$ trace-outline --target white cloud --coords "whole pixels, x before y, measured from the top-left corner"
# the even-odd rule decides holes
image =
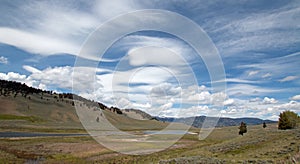
[[[268,78],[272,76],[270,73],[267,73],[263,75],[262,78]]]
[[[172,114],[170,113],[174,114],[177,112],[175,111],[174,111],[171,109],[173,105],[173,103],[172,102],[168,102],[159,106],[153,106],[153,104],[151,108],[143,109],[141,110],[143,110],[150,114],[150,115],[157,116],[166,116]]]
[[[237,109],[235,108],[231,109],[226,113],[230,114],[234,114],[237,113]]]
[[[259,83],[261,82],[257,80],[255,81],[248,80],[237,78],[227,78],[225,79],[221,81],[222,80],[218,81],[213,81],[210,83],[217,83],[221,82],[232,83],[239,83],[252,84]]]
[[[279,115],[273,115],[269,117],[266,119],[272,120],[276,120],[276,122],[279,118]]]
[[[6,14],[1,20],[9,22],[6,26],[0,27],[0,42],[6,44],[12,45],[31,53],[43,55],[48,55],[66,53],[74,55],[78,55],[81,44],[85,41],[86,37],[104,22],[114,17],[119,14],[132,11],[138,8],[138,2],[124,1],[104,1],[100,0],[94,2],[62,1],[35,1],[30,3],[20,2],[12,8],[8,5],[8,10],[1,14]]]
[[[31,66],[25,65],[24,64],[23,68],[28,71],[32,73],[40,73],[41,71]]]
[[[234,105],[234,99],[229,99],[225,100],[223,104],[225,105],[223,106],[227,106]]]
[[[197,106],[193,106],[185,108],[172,108],[170,103],[162,106],[166,107],[162,110],[162,108],[158,109],[150,109],[145,111],[161,117],[173,117],[178,118],[183,117],[187,117],[204,116],[202,115],[209,116],[217,117],[219,116],[224,112],[214,108],[211,108],[206,105]]]
[[[126,71],[116,71],[114,72],[101,69],[95,70],[100,73],[102,72],[106,72],[105,74],[95,75],[95,71],[93,68],[81,67],[56,67],[54,68],[48,68],[39,72],[35,71],[29,76],[29,78],[40,81],[43,83],[50,85],[56,85],[62,88],[72,89],[72,76],[74,89],[84,97],[97,100],[109,104],[109,105],[120,104],[124,105],[124,99],[119,104],[120,98],[125,98],[132,103],[129,107],[143,106],[147,106],[147,103],[152,104],[152,101],[159,104],[166,103],[166,100],[172,97],[177,97],[180,93],[181,88],[173,86],[171,83],[166,83],[171,74],[161,69],[154,67],[147,67],[143,69],[134,69]],[[160,95],[166,93],[165,98],[160,98]],[[26,70],[32,70],[32,68],[27,66]],[[135,86],[131,84],[144,84]],[[73,74],[73,68],[77,72]],[[153,99],[151,100],[148,96],[149,96]]]
[[[261,102],[264,104],[276,104],[278,101],[276,99],[272,98],[264,97],[263,101]]]
[[[202,106],[193,106],[189,108],[185,109],[182,110],[178,112],[178,114],[179,112],[178,117],[180,117],[180,113],[182,115],[185,115],[185,117],[193,117],[203,115],[207,115],[213,111],[213,109],[210,109],[208,106],[204,105]],[[216,116],[219,114],[214,115]]]
[[[49,85],[51,86],[56,85],[61,88],[70,89],[72,88],[72,67],[66,66],[67,67],[62,67],[46,68],[45,70],[39,71],[35,71],[27,78],[34,80],[39,81],[43,84]]]
[[[253,98],[248,101],[250,102],[258,102],[262,100],[258,97],[254,98]]]
[[[6,74],[4,73],[0,73],[0,78],[6,80],[10,80],[25,83],[30,86],[36,87],[42,89],[54,89],[58,88],[71,90],[73,85],[76,86],[77,92],[82,91],[80,92],[87,91],[86,89],[92,90],[95,88],[101,87],[97,80],[95,80],[93,76],[95,70],[90,68],[82,67],[77,67],[77,76],[73,78],[73,68],[69,66],[61,67],[52,67],[54,68],[49,67],[43,70],[39,70],[31,66],[24,66],[24,70],[25,69],[32,73],[28,76],[24,75],[17,74],[19,73],[10,72]],[[106,71],[107,70],[102,70],[98,69],[97,72]],[[74,78],[74,81],[71,80]]]
[[[0,64],[8,64],[8,58],[4,57],[5,56],[0,56]]]
[[[219,106],[223,106],[224,104],[229,105],[233,103],[231,99],[228,98],[228,95],[222,92],[211,93],[209,88],[208,88],[203,85],[199,86],[190,86],[186,88],[182,88],[182,97],[183,103],[184,103],[207,105],[209,104]]]
[[[297,76],[288,76],[283,78],[277,81],[281,82],[285,82],[292,81],[298,78]]]
[[[300,95],[296,95],[292,97],[291,100],[295,100],[296,101],[300,100]]]
[[[213,24],[218,24],[222,23],[221,28],[214,29],[214,33],[222,35],[221,39],[217,42],[217,46],[221,48],[226,55],[238,55],[242,52],[263,50],[270,49],[283,49],[291,45],[295,45],[299,42],[298,31],[297,32],[298,26],[296,22],[299,22],[299,18],[293,16],[299,14],[300,10],[299,6],[294,6],[290,5],[290,7],[286,6],[275,10],[277,11],[272,10],[258,13],[251,13],[246,16],[239,18],[231,17],[230,22],[225,16],[225,19],[212,20],[212,24],[210,26],[214,27]],[[288,38],[285,36],[292,36]]]
[[[169,109],[173,106],[173,103],[169,102],[165,104],[164,104],[158,108],[159,110],[163,111]]]
[[[179,87],[172,87],[174,86],[170,83],[165,83],[152,87],[152,88],[150,92],[151,94],[151,96],[160,97],[176,96],[180,94],[181,92],[181,88]]]
[[[165,47],[158,47],[149,46],[145,47],[142,47],[130,49],[128,53],[129,63],[134,66],[149,65],[168,66],[173,66],[171,67],[183,65],[185,62],[181,56],[183,54],[179,54],[171,49],[169,49]]]
[[[0,73],[0,79],[7,80],[11,81],[24,82],[25,78],[26,80],[26,75],[22,75],[18,73],[12,72],[8,72],[7,74],[3,73]]]
[[[300,103],[296,101],[291,101],[287,103],[281,102],[273,98],[265,97],[262,99],[258,97],[255,98],[248,101],[243,99],[234,99],[234,104],[230,106],[227,106],[226,112],[223,112],[223,116],[226,117],[232,117],[236,118],[241,117],[252,117],[261,118],[265,119],[278,120],[278,117],[279,113],[285,110],[291,110],[299,113],[300,111]]]
[[[148,109],[152,107],[152,105],[151,104],[147,102],[148,103],[142,104],[136,103],[132,103],[133,108],[142,109]]]
[[[116,0],[112,1],[102,0],[97,0],[94,8],[94,12],[97,13],[98,16],[101,16],[102,19],[107,19],[105,20],[112,18],[121,14],[125,14],[125,13],[139,9],[143,8],[142,7],[137,1],[125,0]]]
[[[250,71],[248,74],[248,76],[252,76],[260,72],[258,71]]]
[[[156,85],[165,82],[170,78],[172,78],[173,75],[168,71],[164,69],[162,69],[158,67],[141,67],[143,68],[130,69],[132,70],[124,71],[115,71],[113,75],[113,83],[116,84],[120,84],[124,83],[128,84],[131,83],[139,83],[154,84]]]
[[[288,80],[295,80],[292,78],[295,78],[300,76],[299,71],[294,68],[298,67],[300,58],[300,52],[295,52],[297,53],[287,54],[284,56],[273,58],[263,61],[261,61],[257,63],[253,62],[253,63],[240,66],[237,66],[237,70],[238,69],[244,68],[253,70],[254,69],[258,70],[262,73],[262,77],[264,78],[268,78],[272,76],[272,79],[279,79],[280,82],[284,82]],[[294,75],[290,77],[288,76],[287,76],[287,72]]]
[[[236,27],[241,31],[241,30],[245,32],[255,32],[259,31],[268,30],[276,28],[281,29],[288,29],[292,28],[293,29],[298,25],[294,22],[300,19],[299,18],[289,17],[294,14],[299,13],[300,9],[300,8],[290,8],[292,9],[285,8],[287,9],[282,9],[281,11],[274,13],[260,13],[251,15],[240,21],[239,20],[239,24],[235,24]]]
[[[300,103],[296,101],[290,101],[290,102],[282,104],[275,106],[273,107],[281,111],[288,110],[289,110],[299,113],[300,111]]]
[[[31,32],[28,32],[15,29],[9,28],[0,27],[0,42],[18,47],[32,53],[46,55],[56,54],[61,53],[67,53],[72,54],[74,55],[78,53],[80,47],[79,46],[67,41],[55,38],[44,36],[40,34],[35,34]]]
[[[203,92],[192,94],[188,94],[187,100],[191,102],[197,102],[197,101],[202,104],[209,104],[211,99],[210,96],[211,98],[211,94],[207,91],[201,91]]]
[[[284,89],[276,89],[263,87],[254,85],[244,84],[231,84],[233,85],[228,85],[227,90],[227,94],[230,96],[258,96],[266,94],[275,93],[284,91]]]
[[[118,15],[133,11],[140,9],[151,8],[169,9],[173,2],[162,3],[154,1],[148,2],[125,0],[110,1],[106,0],[97,0],[88,2],[76,1],[35,1],[30,3],[22,2],[18,3],[15,8],[9,8],[11,12],[5,12],[6,18],[10,18],[17,30],[31,32],[36,31],[43,36],[51,36],[58,40],[64,40],[80,45],[89,32],[93,31],[100,24]],[[226,40],[222,39],[219,43],[225,43],[233,45],[234,49],[242,46],[240,50],[248,50],[254,47],[277,46],[286,43],[295,43],[297,40],[297,35],[288,35],[292,37],[283,39],[282,35],[290,34],[290,30],[285,29],[292,29],[292,33],[297,26],[298,17],[294,17],[299,11],[298,7],[287,4],[280,8],[272,10],[267,10],[263,12],[251,13],[244,16],[242,13],[240,17],[230,14],[224,14],[217,12],[210,12],[215,11],[214,6],[215,2],[209,3],[189,2],[193,5],[193,10],[207,11],[206,15],[212,14],[207,22],[205,21],[204,25],[209,32],[218,34],[223,33],[221,37],[227,39],[227,35],[234,35],[233,40]],[[202,19],[195,19],[200,15],[205,15],[205,14],[198,14],[190,16],[196,20],[204,20]],[[239,43],[235,44],[228,43],[225,41]],[[277,35],[272,35],[275,31]],[[189,10],[188,7],[183,9]],[[263,32],[262,36],[258,35]],[[270,29],[274,31],[269,32]],[[222,31],[227,31],[226,33]]]
[[[224,102],[228,97],[225,93],[221,92],[217,92],[219,93],[213,93],[210,98],[211,98],[212,105],[213,104],[214,104],[218,106],[222,106],[224,103]]]
[[[189,69],[184,67],[190,67],[190,62],[194,62],[197,57],[201,60],[197,54],[184,42],[175,38],[165,37],[144,36],[138,35],[131,35],[123,38],[118,42],[118,47],[127,51],[127,55],[128,61],[131,66],[136,66],[155,65],[167,67],[174,69],[175,68],[180,70]]]

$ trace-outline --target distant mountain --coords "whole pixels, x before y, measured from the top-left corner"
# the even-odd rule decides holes
[[[205,120],[206,118],[208,121],[212,121],[218,119],[219,119],[217,125],[216,125],[217,127],[232,126],[236,126],[240,125],[241,122],[245,122],[248,125],[254,125],[263,124],[263,122],[267,123],[276,123],[276,121],[259,119],[260,118],[227,118],[223,117],[219,118],[215,117],[197,116],[195,117],[180,118],[164,117],[156,117],[157,120],[165,122],[178,122],[193,126],[198,128],[202,127],[203,123]]]

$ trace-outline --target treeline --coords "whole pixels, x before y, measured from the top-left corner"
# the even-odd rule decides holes
[[[64,102],[71,105],[75,106],[75,101],[81,102],[77,104],[83,105],[84,104],[89,108],[101,108],[99,109],[110,111],[119,114],[123,114],[122,110],[116,107],[108,107],[105,105],[101,103],[86,99],[82,97],[72,93],[56,93],[52,91],[48,91],[27,86],[25,83],[16,82],[14,81],[0,80],[0,96],[9,97],[14,97],[21,96],[25,98],[31,99],[30,95],[36,94],[37,95],[42,99],[49,101],[49,97],[51,97],[57,102]],[[48,98],[43,98],[46,96]]]
[[[44,94],[53,95],[54,95],[53,98],[58,99],[73,99],[74,94],[70,93],[60,93],[58,94],[52,91],[50,91],[39,89],[32,87],[27,86],[25,83],[23,83],[12,81],[0,80],[0,96],[5,96],[5,97],[9,96],[13,96],[15,97],[18,95],[20,95],[26,98],[27,96],[35,94],[43,96]],[[42,100],[42,97],[41,98]]]
[[[26,95],[34,94],[47,93],[51,94],[53,92],[49,91],[43,91],[43,90],[31,87],[30,87],[23,83],[23,84],[19,82],[12,81],[0,80],[0,96],[8,96],[12,95],[17,96],[19,94],[26,98],[28,96]]]
[[[27,86],[25,83],[16,82],[14,81],[0,80],[0,96],[9,97],[13,97],[15,98],[20,96],[25,98],[26,99],[32,99],[34,94],[37,99],[38,97],[42,100],[48,101],[53,100],[57,102],[61,101],[74,106],[73,95],[74,94],[68,93],[62,93],[58,94],[52,91],[50,91],[39,89],[32,87]]]

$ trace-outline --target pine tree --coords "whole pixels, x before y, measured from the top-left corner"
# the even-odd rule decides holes
[[[241,123],[241,124],[239,128],[240,129],[239,134],[239,135],[243,135],[243,133],[247,133],[247,128],[246,123],[242,122]]]
[[[263,122],[263,128],[266,128],[267,126],[265,122]]]

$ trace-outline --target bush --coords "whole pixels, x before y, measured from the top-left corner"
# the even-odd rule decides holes
[[[265,122],[263,122],[263,128],[266,128],[267,126]]]
[[[294,112],[287,110],[289,111],[285,111],[281,113],[280,112],[278,124],[278,129],[279,129],[283,130],[296,128],[297,124],[298,121],[299,123],[299,116]]]
[[[239,134],[239,135],[243,135],[243,133],[247,133],[247,128],[246,123],[242,122],[241,123],[241,124],[239,128],[240,129]]]

